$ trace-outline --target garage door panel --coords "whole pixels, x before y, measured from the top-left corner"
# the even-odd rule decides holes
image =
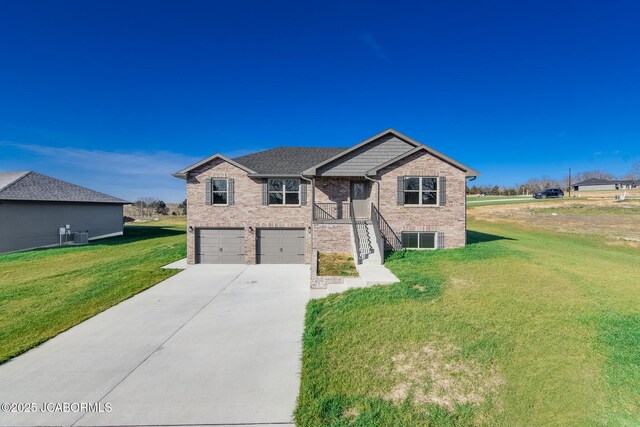
[[[206,263],[210,264],[227,263],[233,264],[244,263],[244,229],[196,229],[196,259],[198,263]]]
[[[260,263],[265,264],[304,264],[304,254],[292,256],[284,257],[277,255],[273,255],[268,254],[264,255],[260,255]]]
[[[257,262],[268,264],[303,264],[305,261],[305,229],[257,229]]]

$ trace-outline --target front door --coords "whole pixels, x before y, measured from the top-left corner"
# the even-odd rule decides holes
[[[351,201],[353,205],[354,213],[356,218],[370,218],[370,213],[369,190],[368,182],[364,181],[351,181]]]

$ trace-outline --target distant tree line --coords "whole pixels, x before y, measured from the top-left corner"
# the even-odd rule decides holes
[[[187,211],[187,201],[186,199],[178,205],[172,213],[167,204],[163,201],[153,197],[140,197],[132,204],[135,211],[139,217],[150,217],[156,215],[169,215],[170,213],[175,216],[180,215],[186,215]]]
[[[506,195],[523,195],[530,194],[548,188],[559,188],[568,191],[570,183],[568,174],[562,178],[555,178],[547,176],[530,178],[526,182],[512,185],[467,185],[467,194]],[[593,178],[609,180],[636,180],[640,179],[640,162],[636,162],[632,166],[631,170],[625,175],[616,177],[615,175],[607,171],[601,170],[595,170],[580,172],[571,177],[571,181],[572,185],[578,182]]]

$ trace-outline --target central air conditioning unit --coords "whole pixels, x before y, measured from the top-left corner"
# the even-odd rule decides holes
[[[89,242],[89,235],[88,231],[82,232],[72,232],[70,224],[63,227],[59,227],[59,242],[60,246],[67,245],[87,245]]]
[[[87,232],[74,232],[72,233],[73,239],[73,244],[76,245],[85,245],[89,243],[88,238],[89,240],[89,233]]]

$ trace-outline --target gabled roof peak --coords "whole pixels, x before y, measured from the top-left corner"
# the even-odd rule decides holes
[[[464,171],[468,177],[479,176],[478,172],[411,138],[404,134],[392,128],[387,129],[372,136],[357,144],[347,148],[291,146],[281,146],[231,159],[221,154],[214,154],[172,175],[179,178],[186,178],[190,171],[217,158],[227,162],[245,171],[251,176],[257,177],[264,176],[292,176],[303,175],[309,177],[315,176],[319,168],[337,160],[372,142],[377,141],[388,135],[392,135],[407,144],[406,153],[423,150]]]

